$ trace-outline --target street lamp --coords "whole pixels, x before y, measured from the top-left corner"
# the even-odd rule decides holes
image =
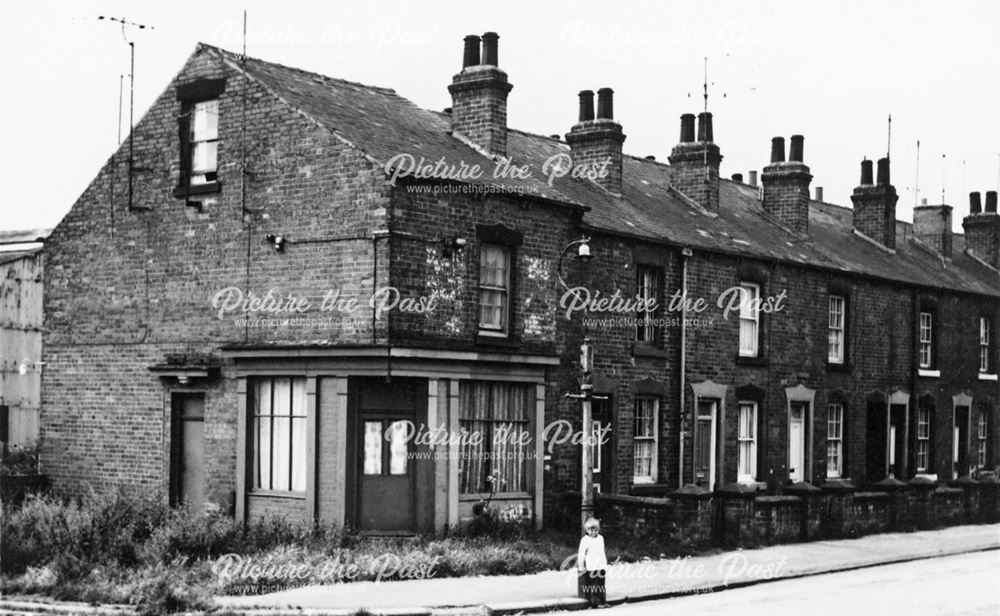
[[[567,252],[574,247],[577,247],[577,253],[573,258],[586,262],[592,258],[589,245],[590,238],[586,236],[582,236],[581,238],[570,243],[563,247],[559,257],[557,271],[558,280],[565,290],[570,290],[564,280],[563,269],[563,264],[564,258]]]
[[[593,368],[593,347],[585,335],[580,354],[580,367],[583,374],[579,394],[565,394],[565,398],[580,400],[582,413],[581,492],[581,529],[594,512],[593,495],[593,477],[592,446],[593,433],[592,416],[592,400],[597,399],[607,399],[606,396],[593,396],[593,386],[591,382],[591,372]],[[574,258],[588,262],[592,257],[589,245],[590,237],[584,236],[568,244],[561,251],[558,264],[558,279],[563,288],[570,290],[563,277],[563,260],[567,252],[577,246],[577,253]]]

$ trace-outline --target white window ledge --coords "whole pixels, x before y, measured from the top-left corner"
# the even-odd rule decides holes
[[[918,369],[918,375],[921,377],[935,378],[939,378],[941,374],[939,370],[934,370],[926,369],[920,368],[922,369]]]
[[[915,476],[915,478],[921,478],[926,479],[932,481],[937,481],[938,479],[937,474],[931,474],[923,472],[918,472]]]
[[[978,373],[978,380],[989,381],[998,381],[998,374]]]

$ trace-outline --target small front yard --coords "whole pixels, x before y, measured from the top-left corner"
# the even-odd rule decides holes
[[[0,582],[3,594],[39,594],[57,599],[133,605],[143,613],[211,609],[214,596],[246,592],[249,583],[257,587],[346,583],[365,580],[388,580],[532,573],[560,568],[575,554],[579,539],[575,533],[537,532],[522,524],[506,523],[485,515],[461,532],[406,538],[365,538],[348,530],[276,520],[244,524],[219,514],[194,514],[182,509],[170,509],[158,499],[140,495],[120,493],[116,495],[93,495],[78,501],[67,501],[51,496],[29,496],[17,509],[3,507]],[[646,541],[615,541],[608,541],[608,560],[630,561],[673,554]]]

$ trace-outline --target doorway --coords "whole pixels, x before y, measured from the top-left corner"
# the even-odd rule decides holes
[[[969,474],[970,470],[969,455],[969,407],[965,406],[956,406],[954,414],[953,445],[953,470],[952,477],[957,478]]]
[[[716,425],[718,413],[718,401],[709,399],[697,399],[697,412],[695,420],[694,443],[694,464],[695,484],[706,487],[710,490],[714,489],[716,474]]]
[[[361,531],[394,532],[411,532],[415,530],[416,490],[416,465],[413,454],[414,445],[412,437],[416,428],[417,409],[426,404],[426,382],[406,379],[393,379],[392,383],[386,383],[384,379],[360,379],[356,382],[353,400],[355,420],[353,430],[352,446],[354,450],[355,522]]]
[[[885,478],[890,465],[889,450],[894,448],[889,444],[902,437],[898,433],[900,426],[896,424],[894,432],[889,426],[888,415],[886,406],[882,400],[869,400],[866,409],[866,454],[865,458],[866,470],[866,479],[868,483],[875,483]]]
[[[593,463],[593,484],[598,492],[606,494],[614,493],[615,455],[615,444],[613,409],[612,401],[610,396],[605,396],[605,400],[595,397],[592,403],[593,440],[591,450],[591,459]]]
[[[790,406],[789,417],[788,459],[789,479],[793,482],[807,481],[806,471],[807,449],[807,404],[803,402],[792,402]]]
[[[171,506],[185,505],[195,512],[201,511],[204,506],[205,486],[204,459],[205,455],[204,438],[204,415],[205,401],[203,393],[172,393],[171,398],[171,449],[170,502]]]

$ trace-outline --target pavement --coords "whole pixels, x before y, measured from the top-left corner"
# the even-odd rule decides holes
[[[1000,524],[953,527],[931,531],[880,534],[854,539],[817,541],[683,558],[613,564],[608,568],[607,595],[611,605],[722,591],[783,579],[790,579],[1000,548]],[[385,582],[359,582],[290,588],[268,594],[216,597],[220,611],[248,616],[344,616],[359,613],[388,616],[455,616],[469,614],[493,615],[583,609],[587,604],[576,596],[576,576],[574,572],[551,571],[528,575],[429,579]],[[73,604],[28,602],[11,598],[0,600],[0,613],[85,613],[95,616],[111,616],[107,608],[97,608],[76,604],[81,610],[72,610]]]

